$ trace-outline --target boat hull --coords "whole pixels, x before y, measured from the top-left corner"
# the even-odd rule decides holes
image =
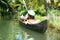
[[[19,22],[21,26],[22,26],[31,30],[42,33],[46,32],[48,25],[48,20],[45,20],[43,21],[38,24],[26,24],[21,21]]]

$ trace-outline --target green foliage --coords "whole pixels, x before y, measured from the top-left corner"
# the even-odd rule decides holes
[[[21,9],[20,14],[26,15],[27,13],[27,11],[26,10],[22,10]]]
[[[38,9],[36,11],[35,9],[35,13],[38,15],[41,15],[41,13],[39,9]]]
[[[56,10],[57,13],[55,14],[58,16],[60,16],[60,10]]]
[[[55,27],[58,28],[60,23],[60,19],[59,21],[58,16],[57,14],[59,14],[60,15],[59,13],[60,13],[60,12],[58,12],[60,10],[56,10],[52,9],[53,10],[49,11],[48,17],[49,19],[49,23],[50,23]],[[57,17],[57,18],[56,19],[56,17]],[[56,26],[57,26],[58,27],[56,27]]]
[[[55,13],[56,10],[51,10],[50,12],[49,10],[48,18],[49,16],[49,21],[55,22],[56,17],[55,19],[56,16]]]
[[[38,15],[34,16],[37,18],[35,19],[43,20],[42,16]]]
[[[0,2],[1,11],[2,9],[7,11],[8,8],[8,12],[11,12],[12,13],[12,11],[17,11],[17,12],[20,12],[20,13],[25,15],[27,12],[26,9],[25,9],[23,4],[25,4],[23,3],[23,0],[2,0],[2,2]],[[46,11],[44,6],[44,0],[25,0],[26,4],[28,10],[30,10],[31,9],[34,10],[36,12],[36,14],[41,15],[41,16],[46,16],[47,14],[46,14]],[[59,10],[56,11],[57,13],[54,14],[59,16],[60,14]],[[50,8],[49,10],[51,10]],[[1,0],[0,0],[1,1]],[[53,4],[53,3],[52,3]],[[50,4],[51,5],[51,4]]]
[[[44,16],[46,16],[46,12],[45,9],[41,9],[40,12],[41,10],[41,15]]]
[[[43,10],[36,10],[35,12],[37,15],[46,16],[46,11],[42,9]]]
[[[60,16],[60,10],[54,9],[50,9],[49,13],[50,12],[52,12],[52,16],[54,14],[56,16]]]

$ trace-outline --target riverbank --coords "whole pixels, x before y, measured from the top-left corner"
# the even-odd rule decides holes
[[[60,16],[56,16],[56,19],[53,21],[50,20],[48,24],[49,28],[55,31],[55,32],[59,32],[60,34]],[[49,19],[48,18],[47,16],[45,16],[41,18],[45,19]]]
[[[42,16],[44,17],[37,15],[36,14],[36,18],[40,20],[43,20],[48,19],[49,20],[48,23],[48,28],[54,30],[56,31],[54,32],[59,32],[60,34],[60,16],[56,16],[54,20],[53,18],[54,21],[53,22],[50,18],[50,21],[48,16]]]

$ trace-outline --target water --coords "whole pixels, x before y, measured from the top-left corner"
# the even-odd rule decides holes
[[[43,34],[36,32],[30,30],[20,26],[18,21],[14,20],[1,20],[0,18],[0,40],[16,40],[17,36],[20,36],[21,39],[19,40],[25,40],[23,39],[28,40],[60,40],[60,33],[58,33],[54,31],[47,29],[46,33]],[[27,36],[28,35],[30,36]]]

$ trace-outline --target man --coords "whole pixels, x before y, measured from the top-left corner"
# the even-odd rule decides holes
[[[28,12],[25,17],[28,19],[35,19],[35,12],[32,10],[28,10]]]
[[[35,12],[32,10],[28,10],[28,12],[24,17],[23,14],[20,18],[24,21],[30,19],[35,19]]]
[[[33,24],[41,22],[40,21],[35,19],[35,12],[32,10],[28,10],[28,12],[23,18],[22,16],[22,20],[25,24],[29,23],[27,24]]]

